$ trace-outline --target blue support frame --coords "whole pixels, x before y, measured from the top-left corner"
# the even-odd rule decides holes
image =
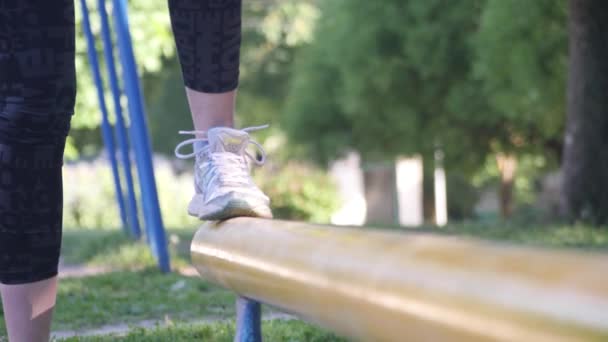
[[[130,225],[132,235],[138,240],[141,236],[141,232],[133,180],[127,131],[120,101],[121,91],[118,80],[116,67],[114,61],[114,53],[107,12],[105,5],[106,0],[98,0],[98,8],[101,20],[102,36],[104,49],[104,53],[110,86],[113,96],[114,109],[115,109],[117,140],[120,150],[125,179],[127,187],[128,201],[128,221]]]
[[[123,229],[127,230],[128,225],[121,183],[116,159],[114,139],[111,126],[108,119],[108,112],[104,97],[103,82],[100,71],[94,37],[91,29],[87,5],[85,0],[80,1],[83,17],[83,27],[87,42],[87,52],[90,63],[94,81],[96,85],[98,99],[102,116],[102,120],[101,125],[102,135],[110,162],[115,186],[116,198],[119,208]]]
[[[151,149],[142,97],[129,29],[126,0],[113,0],[115,25],[120,58],[121,62],[126,94],[128,98],[130,121],[130,135],[135,152],[141,189],[144,216],[146,224],[146,229],[152,250],[157,259],[161,272],[170,272],[170,264],[165,233],[161,217],[151,155]]]
[[[234,341],[237,342],[262,342],[261,325],[261,303],[242,297],[238,297],[236,305],[237,309],[237,320],[236,335]]]

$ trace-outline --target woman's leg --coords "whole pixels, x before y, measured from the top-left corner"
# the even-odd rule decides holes
[[[189,214],[205,220],[219,220],[237,216],[245,216],[272,217],[269,204],[269,198],[254,184],[249,175],[245,150],[250,142],[250,138],[247,132],[221,127],[234,127],[234,120],[236,89],[238,85],[241,32],[241,0],[169,0],[172,24],[181,64],[187,94],[197,138],[205,140],[206,146],[195,145],[196,162],[195,167],[195,193],[188,209]],[[239,320],[245,315],[243,310],[252,306],[248,299],[240,298],[237,303],[239,325],[246,324]],[[244,162],[234,164],[234,158],[240,159]]]
[[[186,92],[190,107],[195,130],[200,131],[206,131],[214,127],[234,127],[234,118],[236,95],[236,90],[219,94],[206,93],[197,91],[186,87]]]
[[[195,129],[201,131],[220,126],[229,127],[233,126],[234,120],[234,107],[239,75],[239,65],[241,34],[241,0],[169,0],[169,5],[173,30],[177,46],[185,84]]]
[[[73,0],[26,0],[22,1],[0,1],[0,285],[0,289],[10,342],[27,342],[48,341],[52,312],[55,302],[57,282],[56,276],[61,242],[62,207],[62,180],[61,170],[64,146],[75,98],[74,41],[74,17]]]
[[[0,290],[2,293],[3,303],[9,335],[9,341],[48,341],[49,339],[52,314],[55,304],[57,284],[57,276],[49,279],[33,283],[20,285],[0,285]]]
[[[239,60],[241,36],[241,0],[169,0],[172,24],[179,56],[196,135],[198,139],[188,140],[184,144],[194,143],[194,154],[182,155],[178,152],[183,143],[176,148],[176,155],[184,158],[196,156],[195,175],[195,194],[188,208],[189,214],[205,220],[218,220],[238,216],[251,216],[270,217],[269,200],[252,181],[247,167],[249,155],[245,151],[251,141],[247,130],[233,130],[235,100],[239,77]]]

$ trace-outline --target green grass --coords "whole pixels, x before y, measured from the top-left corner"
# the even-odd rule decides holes
[[[166,327],[158,327],[155,329],[144,329],[138,328],[131,331],[125,336],[78,337],[61,340],[63,342],[107,342],[112,341],[135,342],[143,341],[160,342],[170,341],[174,342],[187,341],[224,342],[232,342],[235,333],[234,322],[219,322],[214,324],[200,324],[196,325],[182,324]],[[281,342],[285,341],[298,342],[345,342],[346,340],[335,335],[302,322],[296,321],[290,321],[277,320],[273,321],[264,322],[262,330],[264,341],[271,342]]]
[[[102,275],[79,278],[63,279],[60,283],[57,304],[54,315],[53,330],[71,330],[84,329],[119,323],[133,323],[149,319],[162,320],[168,318],[177,320],[215,318],[233,318],[235,296],[230,292],[211,285],[198,278],[186,277],[176,274],[162,274],[155,270],[143,270],[136,272],[114,272]],[[0,336],[4,335],[3,313],[0,309]]]
[[[496,241],[520,245],[575,249],[592,250],[601,252],[608,251],[608,227],[594,227],[583,225],[526,225],[504,222],[495,222],[493,223],[471,223],[451,224],[443,228],[432,228],[430,227],[418,229],[408,229],[408,231],[426,231],[441,234],[457,235]]]
[[[95,266],[102,266],[114,269],[127,270],[141,269],[155,266],[156,262],[145,241],[134,241],[121,231],[117,230],[99,231],[89,230],[69,231],[64,232],[62,248],[62,258],[66,264],[81,264]],[[190,242],[196,229],[169,229],[167,235],[173,268],[178,268],[190,264]]]

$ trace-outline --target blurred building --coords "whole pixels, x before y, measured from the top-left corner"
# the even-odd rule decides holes
[[[395,163],[382,163],[370,164],[362,166],[360,156],[355,152],[351,152],[344,158],[333,162],[330,168],[330,173],[337,185],[341,196],[343,205],[337,212],[332,215],[331,222],[340,225],[361,225],[365,224],[388,225],[418,226],[423,223],[423,171],[421,158],[401,158]]]

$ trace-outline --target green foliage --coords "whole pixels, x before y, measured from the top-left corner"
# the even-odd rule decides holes
[[[188,137],[178,134],[179,130],[192,130],[192,120],[183,84],[181,71],[177,57],[164,61],[162,70],[157,73],[147,73],[143,78],[149,119],[148,123],[153,150],[158,153],[173,157],[174,149],[177,144]]]
[[[446,177],[447,187],[447,198],[448,216],[451,220],[455,220],[459,221],[473,217],[475,204],[476,205],[479,199],[479,195],[478,191],[464,175],[459,173],[447,173]]]
[[[315,20],[318,15],[318,11],[314,0],[274,0],[267,2],[264,7],[259,4],[244,2],[244,21],[253,24],[244,26],[241,53],[241,70],[239,92],[237,103],[236,123],[238,127],[252,126],[269,123],[270,129],[255,134],[260,142],[273,135],[279,134],[281,130],[278,124],[282,115],[295,52],[303,44],[311,39]]]
[[[321,222],[328,222],[330,216],[338,206],[338,197],[336,188],[326,173],[319,169],[293,162],[281,167],[268,165],[258,170],[255,176],[257,183],[270,197],[275,216],[280,218]],[[64,226],[68,229],[119,229],[121,225],[110,168],[107,162],[99,159],[89,162],[81,162],[69,164],[64,167],[65,186],[64,193]],[[200,222],[186,214],[186,209],[194,190],[190,165],[186,163],[180,166],[188,171],[177,174],[169,161],[157,156],[155,160],[155,173],[161,211],[164,224],[169,227],[194,227]],[[140,215],[140,224],[144,224],[143,216]]]
[[[336,84],[339,79],[338,72],[319,57],[322,53],[319,46],[315,44],[308,48],[297,63],[294,78],[290,87],[290,92],[286,107],[285,126],[289,135],[291,145],[298,145],[316,160],[325,164],[346,151],[347,147],[353,145],[351,124],[343,111],[337,103],[338,91]]]
[[[406,1],[388,0],[381,3],[357,0],[324,2],[321,6],[322,15],[317,25],[315,39],[298,57],[288,99],[286,126],[292,138],[303,144],[310,144],[313,157],[325,161],[349,148],[354,148],[363,154],[364,159],[390,159],[401,154],[428,153],[439,143],[446,151],[448,164],[455,159],[461,165],[474,164],[485,151],[484,144],[478,144],[484,135],[468,135],[474,129],[464,125],[473,112],[463,113],[454,107],[452,98],[467,96],[466,103],[470,108],[477,108],[474,93],[465,94],[462,89],[469,78],[470,61],[473,54],[467,41],[475,27],[480,2]]]
[[[379,2],[352,0],[320,3],[321,16],[317,24],[313,41],[298,53],[288,97],[285,123],[290,139],[305,149],[312,158],[324,163],[350,149],[359,150],[364,160],[391,160],[400,155],[420,154],[428,159],[437,147],[444,151],[446,170],[471,177],[498,153],[512,154],[519,158],[544,158],[543,166],[533,171],[523,170],[525,174],[516,179],[517,197],[529,203],[532,191],[529,173],[539,173],[556,166],[562,145],[565,100],[564,95],[567,46],[566,5],[549,0],[526,2],[519,0],[477,0],[448,2],[439,0],[387,0]],[[471,210],[460,207],[451,213],[458,216]]]
[[[158,72],[161,68],[163,58],[172,56],[175,50],[171,30],[166,0],[129,0],[129,19],[135,56],[138,63],[140,74],[146,72],[151,73]],[[95,129],[100,126],[101,118],[96,91],[92,78],[87,53],[87,47],[85,37],[82,31],[82,16],[80,6],[76,1],[76,69],[78,77],[78,84],[75,114],[72,120],[71,138],[68,142],[69,150],[73,152],[66,157],[77,158],[77,152],[81,153],[88,146],[92,154],[98,149],[101,141],[99,133]],[[87,7],[89,8],[92,30],[96,38],[96,46],[102,70],[102,76],[106,82],[106,91],[105,96],[107,105],[112,108],[112,99],[107,79],[107,73],[102,53],[101,26],[97,8],[97,1],[87,0]],[[108,6],[108,10],[111,16],[111,6]],[[119,53],[115,51],[117,58]]]
[[[271,199],[271,206],[275,218],[324,223],[329,222],[330,216],[338,208],[339,202],[336,188],[327,174],[310,166],[292,162],[282,167],[276,168],[269,167],[258,170],[255,174],[256,183]]]
[[[536,216],[543,216],[538,208],[533,208],[536,203],[541,181],[554,166],[551,156],[541,155],[534,153],[522,153],[518,154],[517,163],[517,176],[514,181],[514,207],[517,212],[520,208],[527,211],[529,209],[538,211]],[[496,188],[500,186],[500,173],[494,156],[490,154],[473,175],[470,182],[476,189],[483,189]]]
[[[522,149],[542,151],[548,143],[561,139],[565,116],[565,85],[567,48],[566,2],[557,2],[550,0],[544,0],[529,2],[518,0],[507,1],[499,0],[488,0],[483,8],[478,31],[472,38],[476,54],[474,69],[474,77],[481,81],[483,93],[489,103],[493,119],[505,133],[494,138],[495,149],[504,150]],[[553,157],[559,154],[558,148],[550,151]]]
[[[70,229],[76,228],[81,229],[113,229],[120,228],[121,224],[112,176],[109,163],[102,158],[91,161],[81,161],[77,163],[68,163],[64,168],[64,226]],[[172,227],[184,227],[196,225],[198,221],[188,215],[185,210],[193,192],[192,179],[191,174],[185,173],[177,175],[174,171],[169,161],[158,157],[155,160],[155,173],[161,211],[165,225]],[[140,225],[144,224],[143,216],[140,215]],[[123,180],[123,191],[126,191],[126,184]],[[136,191],[138,196],[139,190],[136,182]],[[141,211],[141,202],[137,202]],[[136,169],[132,174],[136,176]]]

